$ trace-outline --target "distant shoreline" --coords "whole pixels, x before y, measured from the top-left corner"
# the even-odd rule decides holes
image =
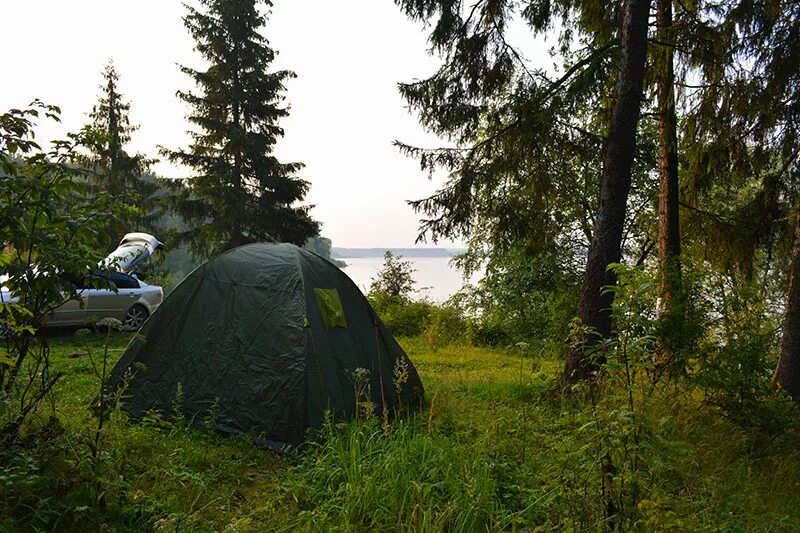
[[[408,258],[451,258],[458,254],[463,253],[464,249],[436,248],[345,248],[333,247],[331,250],[331,256],[338,259],[369,258],[382,258],[387,250],[391,251],[395,256],[399,255]]]

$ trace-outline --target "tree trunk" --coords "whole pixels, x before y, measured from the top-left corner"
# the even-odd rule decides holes
[[[792,397],[796,402],[800,403],[800,206],[796,211],[797,217],[793,253],[789,278],[788,296],[786,306],[780,355],[774,378],[776,383],[789,392]]]
[[[115,83],[113,77],[109,76],[107,85],[108,111],[108,130],[109,170],[109,174],[108,179],[110,183],[108,188],[114,195],[120,195],[125,193],[125,183],[121,183],[120,174],[120,154],[121,148],[120,131],[120,126],[118,112],[118,100]]]
[[[659,214],[658,265],[660,301],[658,307],[659,319],[664,327],[658,341],[657,358],[663,361],[668,361],[672,352],[679,346],[683,314],[681,277],[679,207],[679,188],[677,138],[677,120],[675,106],[673,51],[671,31],[672,23],[672,0],[657,0],[656,20],[658,29],[658,40],[663,43],[658,63],[657,88],[659,127]]]
[[[244,203],[247,195],[245,188],[245,179],[243,175],[243,153],[242,140],[245,136],[245,129],[242,124],[242,103],[243,93],[241,85],[241,77],[240,44],[237,40],[234,44],[232,63],[232,82],[234,98],[232,105],[232,128],[234,137],[228,140],[233,145],[234,163],[233,174],[231,178],[234,191]],[[244,245],[245,241],[242,224],[242,205],[227,205],[231,219],[231,236],[226,248],[231,249]]]
[[[565,382],[569,384],[590,377],[602,362],[592,358],[587,348],[610,335],[613,294],[602,291],[603,287],[616,284],[616,277],[606,267],[621,260],[621,245],[636,142],[636,133],[643,93],[643,83],[647,46],[649,0],[625,0],[622,33],[622,53],[616,83],[609,135],[607,141],[600,191],[600,202],[579,300],[578,317],[591,333],[568,348],[564,376]]]

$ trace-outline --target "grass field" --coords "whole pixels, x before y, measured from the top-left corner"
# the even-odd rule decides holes
[[[45,446],[3,450],[0,475],[0,529],[71,531],[291,531],[296,530],[397,531],[597,531],[608,525],[626,530],[657,531],[797,531],[800,521],[798,440],[793,434],[773,438],[742,429],[722,419],[716,411],[701,404],[696,394],[676,389],[658,390],[630,412],[618,390],[600,390],[600,399],[580,396],[565,401],[554,386],[561,362],[516,349],[500,350],[454,346],[431,350],[422,339],[401,339],[426,386],[427,406],[421,412],[385,426],[377,419],[327,426],[303,454],[280,455],[240,439],[225,438],[160,419],[133,422],[118,413],[113,416],[98,461],[92,463],[89,446],[96,423],[88,407],[98,388],[90,356],[101,356],[105,336],[94,334],[85,337],[66,335],[52,339],[54,362],[65,375],[56,392],[54,404],[39,412],[40,431],[52,433]],[[128,336],[114,333],[109,344],[114,361],[123,351]],[[615,469],[604,486],[601,465],[606,457],[613,459]],[[614,502],[618,518],[607,520],[608,501]],[[45,424],[54,408],[61,425]]]

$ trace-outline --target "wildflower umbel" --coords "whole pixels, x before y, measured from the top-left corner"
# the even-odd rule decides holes
[[[355,394],[356,408],[356,418],[362,417],[366,419],[373,415],[373,408],[371,401],[371,388],[370,383],[371,373],[368,368],[358,367],[353,371],[352,376]]]
[[[111,317],[107,317],[95,323],[97,327],[103,328],[107,328],[115,330],[124,330],[124,324],[119,320]]]
[[[353,371],[352,376],[354,386],[357,396],[361,396],[366,389],[369,384],[371,374],[369,369],[361,367],[358,367]]]

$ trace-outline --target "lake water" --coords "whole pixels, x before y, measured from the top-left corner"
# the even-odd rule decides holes
[[[416,282],[415,287],[420,290],[415,296],[425,296],[437,302],[441,303],[461,288],[464,282],[461,272],[453,266],[450,266],[450,257],[403,257],[403,260],[411,262],[415,271],[412,276]],[[368,292],[371,283],[383,266],[383,257],[368,257],[364,258],[341,258],[348,264],[343,270],[359,287],[364,293]],[[480,276],[476,274],[469,282],[476,283]]]

